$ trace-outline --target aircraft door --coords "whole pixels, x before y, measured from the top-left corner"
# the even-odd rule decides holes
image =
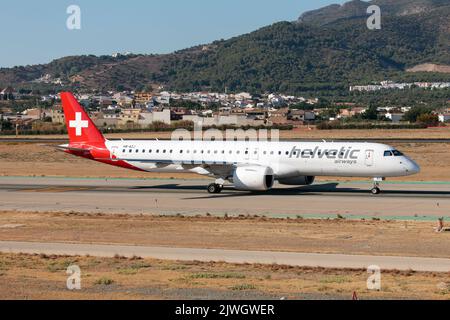
[[[366,166],[373,166],[374,162],[374,150],[366,150],[365,155],[365,162]]]

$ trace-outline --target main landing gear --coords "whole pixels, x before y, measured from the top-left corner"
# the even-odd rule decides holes
[[[212,183],[208,185],[207,189],[208,193],[212,194],[216,193],[220,193],[222,191],[223,187],[223,185],[221,185],[214,183]]]
[[[371,192],[373,195],[377,195],[381,193],[380,185],[380,181],[381,182],[385,180],[385,178],[381,178],[377,177],[373,179],[373,189],[372,187]]]
[[[219,193],[223,190],[224,179],[218,179],[213,183],[209,184],[207,188],[208,193],[212,194]]]

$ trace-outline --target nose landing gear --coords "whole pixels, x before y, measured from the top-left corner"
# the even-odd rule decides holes
[[[384,181],[386,179],[382,177],[376,177],[374,178],[373,179],[373,189],[372,187],[371,192],[373,195],[377,195],[381,193],[380,184],[380,182]]]

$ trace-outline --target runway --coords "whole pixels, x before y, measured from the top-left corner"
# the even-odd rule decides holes
[[[286,252],[260,251],[184,248],[154,247],[110,245],[57,243],[27,242],[0,241],[0,252],[8,253],[51,254],[60,255],[113,257],[117,255],[128,257],[138,256],[144,258],[151,258],[165,260],[213,262],[274,264],[295,266],[310,267],[337,268],[337,269],[350,268],[365,269],[373,265],[377,266],[384,270],[407,270],[437,272],[450,272],[450,259],[410,257],[378,256],[333,254],[300,253]]]
[[[450,213],[450,183],[386,183],[382,185],[383,193],[374,197],[368,191],[371,186],[370,182],[334,183],[321,183],[311,186],[292,187],[278,186],[268,192],[254,193],[237,191],[228,186],[221,194],[211,195],[206,192],[205,187],[209,180],[103,179],[93,179],[30,177],[0,177],[0,210],[67,212],[107,213],[114,214],[173,214],[194,215],[198,214],[225,215],[264,215],[268,217],[335,217],[339,214],[349,218],[367,218],[376,217],[394,219],[423,219],[434,220],[438,217],[448,217]]]

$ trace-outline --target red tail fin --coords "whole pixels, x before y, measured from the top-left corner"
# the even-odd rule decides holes
[[[83,143],[95,146],[104,145],[105,139],[101,133],[96,127],[83,108],[78,102],[71,92],[62,92],[61,95],[62,105],[64,112],[66,124],[71,145],[76,144]]]

